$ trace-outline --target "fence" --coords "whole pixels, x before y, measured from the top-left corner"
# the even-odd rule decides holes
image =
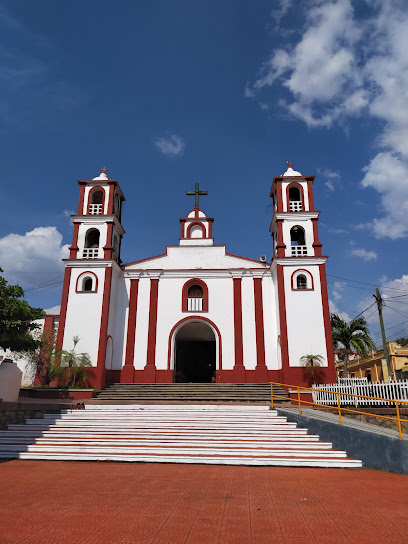
[[[337,405],[337,393],[341,393],[340,402],[342,406],[348,405],[359,406],[395,406],[394,400],[408,401],[408,380],[384,382],[371,382],[360,380],[348,379],[344,379],[335,384],[313,385],[312,390],[317,389],[312,394],[314,403],[332,406]],[[353,395],[360,395],[368,397],[377,397],[376,399],[372,398],[363,398]],[[385,399],[393,399],[388,401]]]

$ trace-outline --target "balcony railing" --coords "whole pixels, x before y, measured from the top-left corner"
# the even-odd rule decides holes
[[[98,215],[102,214],[102,204],[89,204],[89,214],[94,215]]]
[[[302,211],[302,202],[300,201],[291,201],[289,204],[289,208],[291,212],[295,212]]]
[[[99,248],[84,248],[83,251],[83,258],[86,259],[95,259],[99,257]]]
[[[202,311],[203,309],[203,298],[187,298],[187,311]]]
[[[305,245],[294,245],[296,246],[291,246],[291,252],[292,256],[307,256],[307,246]]]

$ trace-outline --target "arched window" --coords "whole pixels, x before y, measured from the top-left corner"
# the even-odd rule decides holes
[[[85,279],[84,277],[82,288],[83,291],[92,291],[93,281],[92,283],[92,278],[86,277]]]
[[[303,228],[299,226],[295,226],[290,230],[291,248],[291,252],[292,256],[298,256],[307,255],[307,247],[305,241],[305,232]]]
[[[307,281],[305,275],[301,274],[299,274],[296,279],[296,285],[297,289],[307,289]]]
[[[191,285],[193,286],[189,287],[187,295],[190,298],[203,298],[203,290],[201,286],[199,285]]]
[[[208,311],[208,288],[206,284],[202,280],[196,279],[191,279],[183,286],[182,299],[182,312],[197,312]]]
[[[88,213],[92,215],[98,215],[102,214],[103,210],[104,197],[105,195],[103,189],[97,187],[92,189],[90,193],[89,202]]]
[[[77,278],[76,287],[76,292],[83,293],[97,292],[98,280],[97,276],[92,272],[88,271],[83,273]]]
[[[86,234],[85,239],[85,244],[83,252],[83,258],[99,258],[99,245],[100,233],[98,229],[89,229]]]
[[[201,238],[205,238],[205,228],[203,224],[199,222],[193,222],[195,223],[190,223],[187,228],[187,238],[192,238],[196,239]]]
[[[301,185],[297,184],[292,184],[287,187],[287,191],[288,211],[293,212],[302,211],[304,207],[303,204],[303,189]]]
[[[291,279],[292,290],[313,290],[314,286],[313,277],[309,271],[302,269],[298,269],[293,272]]]

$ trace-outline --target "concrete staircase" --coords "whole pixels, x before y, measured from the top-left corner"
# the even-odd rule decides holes
[[[117,401],[121,400],[138,402],[142,401],[197,402],[214,402],[223,401],[246,402],[270,402],[271,398],[271,386],[268,384],[251,384],[193,383],[119,384],[117,383],[110,386],[99,393],[97,398],[103,400]],[[287,398],[287,394],[283,389],[278,386],[274,386],[274,393]]]
[[[306,467],[362,467],[361,461],[349,459],[344,451],[333,450],[330,443],[320,442],[318,435],[308,435],[306,429],[297,428],[296,423],[290,423],[267,406],[223,405],[88,405],[85,410],[63,410],[61,414],[46,414],[44,419],[28,419],[25,425],[9,425],[7,431],[0,431],[0,458],[94,461],[110,461],[244,465],[256,465]]]

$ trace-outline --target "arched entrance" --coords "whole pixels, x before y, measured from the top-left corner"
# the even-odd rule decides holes
[[[208,383],[212,382],[215,376],[217,352],[217,346],[216,337],[211,326],[202,320],[188,320],[179,326],[174,334],[174,342],[173,346],[174,360],[174,382],[179,383]]]

